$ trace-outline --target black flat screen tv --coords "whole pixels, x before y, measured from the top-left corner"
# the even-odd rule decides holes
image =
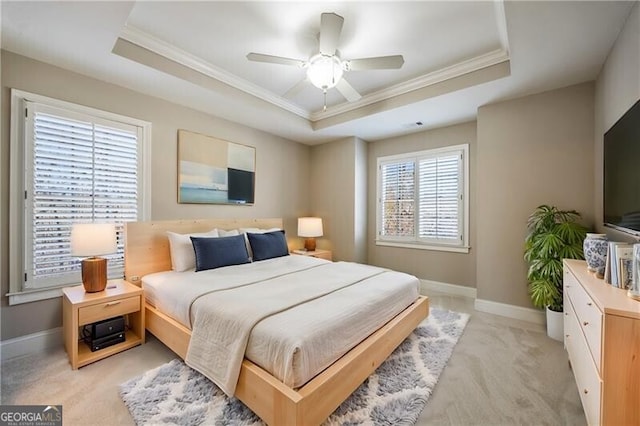
[[[640,235],[640,99],[604,134],[604,176],[603,191],[604,200],[603,207],[604,225],[635,235]]]

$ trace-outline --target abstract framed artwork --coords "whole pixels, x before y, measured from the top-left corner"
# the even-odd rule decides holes
[[[255,147],[230,142],[213,137],[178,129],[178,203],[208,204],[236,204],[249,205],[254,204],[256,151]]]

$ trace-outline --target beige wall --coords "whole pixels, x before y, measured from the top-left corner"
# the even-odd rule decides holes
[[[595,85],[595,177],[594,210],[598,231],[607,233],[610,239],[621,241],[634,241],[634,237],[608,228],[603,228],[603,137],[605,132],[636,102],[640,99],[640,3],[636,3],[606,60]]]
[[[475,247],[476,241],[475,232],[476,226],[475,215],[476,195],[475,182],[477,149],[476,144],[476,121],[462,124],[369,143],[368,164],[368,263],[413,274],[422,279],[471,287],[475,287]],[[470,242],[471,249],[468,254],[382,246],[375,245],[376,221],[377,161],[378,157],[454,145],[469,144],[470,169]]]
[[[152,123],[152,199],[151,218],[157,220],[181,218],[230,217],[283,217],[288,236],[296,236],[297,217],[307,213],[309,202],[309,173],[310,147],[165,101],[3,51],[2,56],[2,117],[0,183],[2,198],[0,232],[0,290],[2,295],[1,330],[2,340],[61,326],[61,303],[60,298],[14,306],[7,306],[8,278],[8,251],[17,249],[8,246],[9,138],[9,117],[10,87],[141,119]],[[177,203],[177,129],[184,129],[256,147],[256,199],[254,206],[190,205]]]
[[[366,262],[366,171],[365,166],[367,146],[365,142],[355,137],[351,137],[315,146],[311,150],[311,214],[323,218],[324,235],[318,242],[318,247],[332,250],[334,260]]]
[[[367,234],[367,225],[368,221],[367,206],[367,202],[368,196],[367,192],[368,162],[368,143],[360,139],[355,139],[355,195],[354,199],[355,203],[354,218],[354,261],[359,262],[366,263],[368,259]]]
[[[477,298],[526,307],[532,307],[527,291],[526,266],[522,256],[528,215],[540,204],[554,205],[561,209],[574,209],[579,211],[587,224],[593,224],[593,120],[594,116],[593,83],[587,83],[482,107],[478,109],[477,199],[475,213],[477,220]]]

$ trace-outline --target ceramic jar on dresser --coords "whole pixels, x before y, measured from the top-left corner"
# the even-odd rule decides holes
[[[564,259],[564,342],[574,374],[588,423],[592,425],[640,425],[640,302],[627,297],[626,291],[613,287],[589,272],[584,261]]]
[[[608,244],[608,240],[606,234],[587,233],[583,245],[583,250],[588,270],[596,273],[597,277],[602,278],[604,275],[607,258]]]

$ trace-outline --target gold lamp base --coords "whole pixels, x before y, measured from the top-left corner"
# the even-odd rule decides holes
[[[304,247],[306,251],[315,251],[316,249],[316,240],[314,237],[310,237],[305,239],[305,245]]]
[[[107,259],[96,257],[93,257],[82,260],[81,264],[83,285],[86,292],[91,293],[103,291],[105,289],[107,282]]]

